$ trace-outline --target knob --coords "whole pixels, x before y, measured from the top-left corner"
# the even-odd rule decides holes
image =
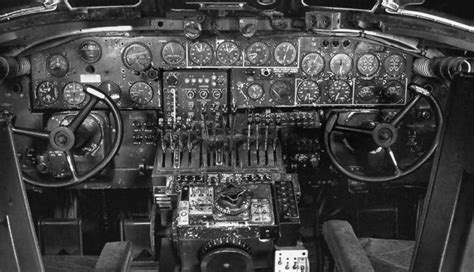
[[[177,85],[179,81],[176,75],[172,74],[171,74],[167,77],[166,82],[168,86],[176,86],[177,86]]]

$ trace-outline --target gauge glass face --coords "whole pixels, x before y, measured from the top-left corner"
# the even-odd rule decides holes
[[[328,91],[329,97],[333,102],[339,104],[348,103],[351,101],[352,95],[351,89],[350,85],[346,82],[342,80],[337,80],[332,82],[330,86]]]
[[[195,42],[190,45],[189,50],[189,56],[191,60],[194,64],[201,65],[205,65],[209,63],[211,61],[213,53],[212,47],[207,43],[205,42]]]
[[[372,81],[366,80],[367,81],[362,81],[358,84],[356,92],[357,99],[359,102],[366,103],[373,103],[377,102],[377,97],[379,96],[376,84]]]
[[[47,70],[49,71],[51,75],[57,77],[61,77],[65,76],[69,69],[69,64],[67,58],[62,55],[56,54],[58,55],[52,55],[52,56],[48,58],[47,66]]]
[[[380,65],[380,63],[377,57],[373,54],[368,53],[363,55],[358,59],[357,64],[357,69],[359,73],[365,76],[370,76],[374,75],[377,71]]]
[[[100,89],[109,95],[110,98],[115,102],[119,101],[121,97],[122,94],[121,89],[119,85],[115,83],[110,81],[107,81],[100,84],[99,88]]]
[[[57,86],[52,82],[48,81],[45,81],[38,85],[37,90],[37,96],[39,100],[42,104],[49,105],[55,103],[58,99],[59,94]]]
[[[331,59],[330,64],[330,68],[332,72],[338,76],[343,76],[350,72],[352,68],[352,59],[346,54],[341,53],[336,55]]]
[[[307,80],[302,82],[299,86],[297,91],[297,95],[298,99],[301,104],[312,104],[317,102],[317,101],[320,97],[320,89],[318,85],[315,81],[309,80]]]
[[[274,52],[275,61],[281,65],[286,66],[293,64],[297,57],[297,50],[295,46],[292,43],[288,42],[283,42],[279,44],[275,48]]]
[[[153,91],[151,87],[151,86],[144,82],[135,82],[130,88],[129,93],[131,100],[135,103],[139,105],[145,105],[149,103],[152,100],[153,96]]]
[[[385,71],[389,74],[393,76],[397,76],[401,74],[405,71],[405,59],[400,55],[396,54],[392,54],[385,59],[383,64]]]
[[[71,83],[66,84],[63,89],[63,98],[68,104],[75,105],[81,104],[85,100],[86,96],[86,94],[83,90],[83,86],[79,83],[75,82],[71,82]]]
[[[168,42],[163,46],[161,54],[164,61],[168,64],[173,65],[177,65],[181,63],[182,63],[185,58],[185,50],[181,43],[175,42]]]
[[[324,59],[320,54],[316,53],[310,53],[303,58],[302,63],[301,62],[303,72],[310,76],[314,76],[318,75],[321,71],[323,71],[325,65],[324,63]]]
[[[387,103],[399,103],[403,101],[405,94],[404,96],[405,89],[403,85],[400,82],[396,81],[389,81],[386,85],[386,87],[384,93],[383,93],[385,97]]]
[[[268,46],[264,43],[262,42],[254,42],[247,48],[246,52],[246,56],[249,62],[254,65],[262,65],[266,63],[269,60],[270,56],[270,50]]]
[[[286,103],[290,102],[291,96],[290,84],[286,81],[279,80],[274,83],[270,88],[270,94],[274,101],[280,103]]]
[[[152,61],[152,57],[151,52],[149,48],[143,44],[139,43],[133,43],[126,48],[123,54],[123,60],[126,67],[134,71],[144,71],[150,67]]]
[[[90,40],[81,43],[79,50],[79,54],[83,60],[89,63],[93,63],[98,61],[100,59],[102,50],[100,46],[97,42]]]
[[[240,50],[236,43],[229,41],[225,41],[218,46],[217,49],[216,55],[219,62],[225,65],[232,65],[238,61],[241,55]]]
[[[251,84],[247,89],[247,93],[248,97],[252,100],[257,100],[263,97],[264,93],[264,91],[263,87],[259,84]]]

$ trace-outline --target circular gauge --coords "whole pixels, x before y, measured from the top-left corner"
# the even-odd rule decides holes
[[[100,45],[96,42],[91,40],[87,40],[82,42],[79,48],[79,54],[81,58],[85,61],[89,63],[93,63],[98,61],[100,59],[102,50],[101,49]]]
[[[318,85],[315,81],[309,80],[307,80],[302,82],[299,86],[297,91],[297,95],[298,99],[301,104],[309,104],[316,103],[320,96],[320,90]]]
[[[401,74],[405,71],[405,60],[401,55],[397,54],[392,54],[385,59],[383,64],[385,71],[389,74],[393,76],[397,76]]]
[[[37,90],[37,96],[40,102],[43,104],[49,105],[55,103],[58,99],[59,94],[57,86],[53,82],[47,81],[45,81],[38,85]]]
[[[63,89],[63,98],[68,104],[75,105],[81,104],[85,100],[86,96],[86,94],[83,90],[83,86],[79,83],[75,82],[71,82],[67,84],[66,84]]]
[[[286,66],[293,64],[297,57],[297,50],[295,46],[291,43],[289,42],[283,42],[279,44],[275,47],[274,53],[274,57],[277,63],[281,65]]]
[[[247,94],[249,98],[253,100],[257,100],[263,97],[264,93],[264,91],[263,87],[259,84],[251,84],[247,89]]]
[[[273,100],[278,103],[286,103],[290,102],[291,96],[290,84],[286,81],[281,80],[277,80],[270,88],[270,94]]]
[[[151,87],[151,86],[144,82],[135,82],[130,88],[129,93],[131,100],[135,103],[139,105],[145,105],[149,103],[153,97],[153,91]]]
[[[376,73],[380,65],[378,58],[373,54],[368,53],[363,55],[358,59],[357,64],[357,68],[360,74],[364,75],[365,76],[371,76]]]
[[[216,53],[218,61],[225,65],[232,65],[238,61],[240,57],[240,50],[236,43],[235,43],[231,41],[225,41],[218,46],[217,49]]]
[[[404,87],[400,82],[396,81],[389,81],[386,85],[386,87],[383,93],[384,96],[386,100],[386,103],[399,103],[403,101],[405,88]]]
[[[163,47],[161,53],[163,60],[167,63],[171,65],[177,65],[181,63],[185,58],[185,50],[181,43],[175,42],[167,42]]]
[[[139,43],[133,43],[127,47],[124,51],[123,56],[123,61],[127,68],[136,71],[143,71],[149,68],[152,60],[152,56],[151,52],[149,48],[143,44]]]
[[[209,63],[211,61],[213,53],[213,49],[212,48],[208,43],[204,42],[195,42],[190,45],[189,50],[189,56],[192,62],[198,65],[205,65]]]
[[[324,59],[320,54],[316,53],[310,53],[303,58],[301,64],[303,72],[310,76],[315,76],[319,74],[324,68],[325,64]]]
[[[329,98],[335,103],[339,104],[350,103],[351,101],[352,94],[350,85],[346,82],[342,80],[336,80],[331,83],[328,90]]]
[[[109,95],[110,98],[115,102],[119,101],[121,97],[122,94],[120,86],[114,82],[110,81],[106,81],[100,84],[99,89],[100,89]]]
[[[47,69],[51,75],[57,77],[61,77],[65,76],[69,69],[69,64],[67,58],[62,55],[57,54],[49,57],[47,61]]]
[[[350,72],[350,71],[352,67],[352,59],[346,54],[341,53],[336,55],[331,59],[330,64],[330,68],[332,72],[338,76],[342,76],[345,75]]]
[[[368,81],[361,81],[358,85],[356,91],[356,95],[358,102],[363,103],[361,104],[368,103],[373,103],[377,102],[377,99],[379,95],[379,91],[376,85],[373,81],[366,80]]]
[[[250,44],[246,50],[246,55],[249,62],[254,65],[262,65],[266,63],[269,60],[270,56],[270,51],[269,46],[262,42],[255,42],[251,44]]]

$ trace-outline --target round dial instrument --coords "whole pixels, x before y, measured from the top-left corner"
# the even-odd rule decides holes
[[[47,61],[47,69],[51,75],[57,77],[61,77],[65,76],[69,69],[69,64],[67,58],[62,55],[57,54],[49,57]]]
[[[151,87],[151,86],[144,82],[135,82],[130,88],[129,93],[131,100],[135,103],[139,105],[145,105],[149,103],[153,97],[153,91]]]
[[[99,87],[101,90],[108,94],[113,101],[116,102],[120,100],[122,94],[120,86],[114,82],[110,81],[106,81],[102,83],[101,83]]]
[[[149,68],[152,60],[152,56],[151,52],[149,48],[143,44],[139,43],[133,43],[126,48],[123,54],[123,61],[126,67],[134,71],[143,71]]]
[[[397,76],[401,74],[405,71],[405,67],[406,65],[405,60],[401,55],[397,54],[392,54],[385,59],[383,65],[384,68],[387,73],[393,76]]]
[[[231,41],[226,41],[222,43],[217,47],[217,51],[216,53],[218,61],[224,65],[232,65],[238,61],[241,55],[240,50],[236,43],[235,43]]]
[[[212,47],[207,43],[205,42],[195,42],[190,45],[189,50],[189,56],[191,60],[194,64],[200,65],[204,65],[209,63],[211,61],[213,53]]]
[[[278,103],[282,103],[286,104],[286,103],[290,102],[291,96],[291,92],[290,85],[287,81],[279,80],[277,81],[271,85],[270,90],[270,94],[273,100]]]
[[[315,81],[310,80],[306,80],[301,83],[298,88],[297,92],[297,96],[300,104],[312,104],[317,102],[317,101],[320,97],[320,89],[318,85]]]
[[[182,44],[181,44],[177,42],[167,42],[163,47],[161,53],[163,60],[168,64],[173,65],[177,65],[181,63],[182,63],[185,58],[185,50]]]
[[[86,95],[86,94],[83,90],[83,86],[79,83],[75,82],[71,82],[67,84],[66,84],[63,89],[63,98],[68,104],[73,105],[78,105],[85,101]]]
[[[87,40],[82,42],[79,48],[79,54],[81,58],[85,61],[89,63],[93,63],[98,61],[99,60],[101,56],[102,50],[100,46],[97,42],[91,40]]]
[[[330,63],[330,68],[332,72],[338,76],[343,76],[350,72],[352,68],[352,61],[351,57],[346,54],[343,53],[335,55],[331,60]]]
[[[54,103],[58,100],[59,92],[57,86],[53,82],[47,81],[43,81],[45,82],[40,83],[37,88],[37,97],[41,103],[42,104],[49,105]]]
[[[404,97],[404,93],[405,89],[403,85],[400,82],[393,80],[387,83],[384,91],[383,94],[386,100],[386,103],[399,103],[403,101]]]
[[[283,42],[279,44],[275,47],[274,53],[274,57],[277,63],[281,65],[286,66],[293,64],[297,57],[297,50],[295,46],[291,43],[289,42]]]
[[[368,53],[363,55],[358,59],[357,64],[357,69],[359,73],[365,76],[371,76],[375,74],[379,68],[380,64],[380,63],[378,59],[374,54]]]
[[[316,53],[310,53],[303,58],[301,64],[303,72],[310,76],[315,76],[319,74],[324,69],[325,63],[324,59],[320,54]]]
[[[247,89],[247,93],[248,97],[252,100],[257,100],[263,97],[264,93],[264,91],[263,87],[259,84],[251,84]]]
[[[342,104],[349,103],[351,102],[352,94],[351,88],[349,84],[345,81],[341,80],[336,80],[331,83],[329,87],[328,94],[331,101],[338,104]]]
[[[269,60],[270,56],[270,51],[269,46],[262,42],[255,42],[251,44],[250,44],[248,48],[246,50],[246,56],[249,62],[254,65],[262,65],[266,63]]]
[[[375,82],[369,80],[365,80],[360,82],[357,87],[356,94],[357,100],[361,103],[373,103],[377,102],[377,99],[379,95],[379,92],[375,83]]]

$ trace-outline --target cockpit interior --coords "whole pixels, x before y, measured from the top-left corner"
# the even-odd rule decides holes
[[[471,232],[474,160],[474,68],[474,19],[461,0],[449,1],[397,0],[351,1],[297,0],[201,0],[23,0],[7,2],[0,10],[0,246],[0,271],[141,271],[182,272],[312,271],[316,272],[425,271],[474,271],[474,237]]]

